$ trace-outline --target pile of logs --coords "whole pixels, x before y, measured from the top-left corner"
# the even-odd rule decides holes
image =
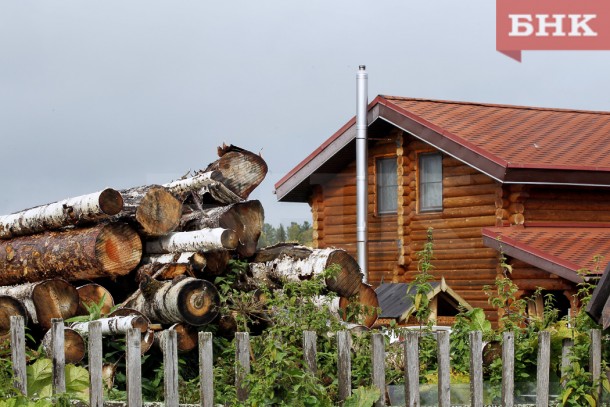
[[[319,274],[332,264],[337,264],[341,270],[337,276],[326,280],[327,288],[342,297],[341,307],[347,307],[351,298],[359,296],[368,304],[377,306],[374,290],[363,284],[357,261],[341,249],[313,249],[291,244],[257,250],[257,243],[263,227],[264,211],[259,201],[248,200],[249,194],[263,181],[268,167],[260,156],[234,146],[219,147],[219,158],[205,169],[164,185],[148,185],[122,190],[106,189],[102,191],[24,210],[10,215],[0,216],[0,339],[8,337],[10,316],[21,315],[27,320],[32,332],[46,348],[51,345],[49,331],[52,318],[69,319],[82,314],[91,318],[96,308],[97,319],[101,321],[103,336],[124,335],[129,328],[138,328],[142,334],[142,353],[161,342],[169,328],[178,332],[178,349],[186,351],[195,348],[197,331],[210,324],[224,324],[231,315],[218,315],[221,308],[219,292],[211,281],[226,272],[231,258],[247,261],[249,265],[243,289],[254,290],[261,287],[280,288],[284,281],[309,279]],[[77,322],[67,323],[65,333],[66,361],[74,363],[84,358],[89,320],[82,318]]]

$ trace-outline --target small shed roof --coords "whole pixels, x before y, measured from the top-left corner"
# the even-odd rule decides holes
[[[610,145],[607,141],[610,136],[610,112],[602,112],[503,105],[408,98],[380,95],[369,104],[367,120],[370,127],[378,126],[380,122],[394,126],[503,183],[533,183],[567,185],[589,185],[610,186]],[[278,201],[307,202],[312,185],[316,184],[316,175],[323,177],[325,173],[334,173],[355,159],[355,117],[341,128],[280,180],[275,185]]]
[[[586,308],[586,312],[598,323],[602,325],[605,330],[610,326],[610,263],[608,263],[602,277],[596,287]]]

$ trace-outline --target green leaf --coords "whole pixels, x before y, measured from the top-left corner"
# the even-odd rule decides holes
[[[590,395],[589,394],[585,394],[584,396],[585,398],[589,403],[591,407],[596,407],[596,402],[594,398]]]
[[[27,366],[26,370],[27,378],[27,391],[29,396],[48,397],[52,396],[52,359],[41,358],[31,365]]]
[[[66,386],[66,391],[72,394],[79,399],[84,401],[88,401],[89,395],[89,372],[84,368],[70,364],[66,366],[65,374]]]
[[[564,392],[562,399],[562,403],[565,404],[567,399],[568,399],[574,388],[570,387]]]
[[[372,387],[363,387],[361,386],[356,389],[350,397],[346,399],[343,405],[345,407],[369,407],[373,405],[380,397],[380,392],[378,388]]]

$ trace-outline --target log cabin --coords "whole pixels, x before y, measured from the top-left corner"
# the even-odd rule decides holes
[[[420,99],[379,95],[369,104],[367,113],[368,133],[368,281],[375,286],[389,282],[400,283],[411,282],[418,269],[417,252],[423,249],[428,228],[433,228],[434,248],[433,273],[439,282],[443,277],[449,286],[470,305],[484,309],[490,320],[497,321],[498,314],[489,304],[483,286],[492,285],[500,272],[499,253],[503,254],[512,268],[511,277],[520,289],[519,295],[527,296],[539,288],[555,297],[557,308],[564,314],[575,306],[573,298],[577,285],[583,278],[578,271],[587,268],[593,275],[603,273],[599,265],[603,258],[610,259],[610,112],[585,111]],[[308,202],[312,211],[314,247],[341,247],[356,257],[356,120],[355,116],[274,185],[277,199],[282,202]]]

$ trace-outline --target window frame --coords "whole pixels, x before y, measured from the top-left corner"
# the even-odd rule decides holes
[[[443,163],[442,165],[443,154],[438,151],[423,151],[417,153],[417,213],[428,214],[439,213],[443,211],[443,187],[442,183],[443,177]],[[439,206],[436,206],[424,208],[422,207],[423,199],[423,190],[422,186],[424,183],[422,182],[423,176],[423,172],[422,157],[426,156],[436,156],[440,157],[440,170],[441,178],[440,182],[441,190],[441,202]]]
[[[380,185],[379,180],[379,171],[378,166],[380,161],[387,160],[394,160],[396,166],[396,170],[398,170],[398,157],[395,155],[384,155],[374,157],[374,172],[375,182],[374,189],[375,215],[380,216],[394,216],[398,214],[398,173],[395,174],[396,186],[396,196],[395,209],[392,211],[380,211],[380,199],[379,189]]]

